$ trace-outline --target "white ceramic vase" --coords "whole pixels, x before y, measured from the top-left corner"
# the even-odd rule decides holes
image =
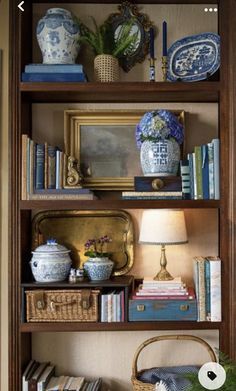
[[[180,149],[179,145],[175,139],[165,139],[160,141],[144,141],[141,146],[140,157],[141,165],[143,172],[144,176],[173,176],[177,175],[178,170],[179,166],[180,156]]]
[[[39,21],[37,25],[37,38],[42,54],[44,64],[74,64],[79,50],[79,46],[78,39],[80,34],[78,25],[75,21],[70,11],[60,8],[52,8],[47,10],[46,15],[41,19]]]

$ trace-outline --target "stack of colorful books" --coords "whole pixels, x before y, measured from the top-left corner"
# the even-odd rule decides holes
[[[204,321],[221,322],[221,261],[219,257],[215,256],[208,256],[206,257],[200,256],[194,258],[194,277],[196,294],[198,306],[198,321]]]
[[[103,293],[101,296],[101,322],[124,322],[125,320],[124,299],[124,291],[122,290],[116,290],[107,293]]]
[[[194,199],[198,200],[205,199],[213,199],[217,200],[220,199],[220,173],[219,155],[220,143],[219,139],[213,139],[210,143],[194,147],[194,153],[189,153],[186,160],[182,160],[180,166],[181,169],[182,185],[183,194],[185,199]]]
[[[29,64],[25,66],[25,70],[22,74],[21,78],[22,82],[87,82],[87,77],[83,70],[83,66],[80,64]]]
[[[195,298],[195,294],[193,288],[187,288],[180,277],[177,277],[172,280],[167,281],[163,281],[155,280],[150,277],[144,277],[143,283],[139,285],[137,289],[132,296],[132,299],[139,299],[162,300],[191,300]]]

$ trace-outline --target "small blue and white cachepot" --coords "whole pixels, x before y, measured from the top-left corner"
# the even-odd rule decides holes
[[[112,262],[108,257],[96,257],[94,258],[89,258],[84,264],[84,269],[90,280],[94,281],[98,281],[107,280],[110,278],[114,264],[113,260]]]
[[[33,256],[30,262],[31,269],[34,277],[37,282],[55,282],[64,281],[68,277],[72,262],[69,255],[70,251],[64,246],[57,243],[55,239],[49,239],[47,243],[36,248],[35,251],[32,251]]]
[[[52,8],[47,10],[46,15],[41,19],[39,21],[37,25],[37,38],[42,54],[44,64],[74,64],[79,50],[79,46],[78,40],[80,33],[78,24],[70,11],[60,8]]]

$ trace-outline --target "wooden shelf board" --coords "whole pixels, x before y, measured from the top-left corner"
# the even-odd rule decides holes
[[[220,208],[220,201],[216,200],[95,200],[91,201],[87,200],[41,200],[35,201],[20,201],[20,209],[23,210],[46,209],[55,210],[65,210],[80,209],[84,210],[123,209],[141,209],[145,208],[149,209],[156,208],[182,208],[186,209],[191,208]]]
[[[34,83],[30,82],[26,83],[20,82],[20,90],[23,94],[22,99],[34,102],[95,102],[184,102],[218,102],[219,98],[220,82],[204,81],[205,82],[188,83],[176,82],[178,83],[164,82],[157,82],[153,83],[147,82],[94,83],[92,82],[84,83],[50,83],[46,82],[40,83]]]
[[[20,287],[28,289],[51,288],[51,289],[58,288],[69,289],[88,288],[92,288],[101,287],[105,288],[110,287],[121,287],[130,286],[133,280],[133,276],[129,275],[124,275],[126,276],[117,276],[105,281],[90,281],[86,280],[78,283],[61,282],[47,283],[38,283],[34,282],[22,283]]]
[[[175,321],[170,322],[162,321],[158,322],[154,321],[152,322],[120,322],[118,323],[114,322],[110,323],[76,322],[70,323],[72,322],[64,323],[59,322],[45,323],[44,322],[38,323],[22,323],[20,326],[20,330],[22,333],[33,332],[68,332],[79,331],[83,332],[94,331],[124,331],[147,330],[175,330],[216,329],[220,329],[222,323],[206,322],[181,321],[179,322]]]

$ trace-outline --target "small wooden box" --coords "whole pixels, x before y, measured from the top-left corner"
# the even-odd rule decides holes
[[[181,177],[177,176],[169,176],[165,177],[134,177],[134,185],[135,191],[144,192],[148,192],[165,191],[171,192],[182,191],[182,186]]]
[[[142,300],[140,299],[138,300],[129,300],[129,321],[197,321],[197,304],[196,300],[154,300],[146,299]]]
[[[99,290],[82,289],[76,290],[36,290],[26,291],[26,314],[27,322],[97,322],[99,317],[98,308],[98,296],[100,292]]]

